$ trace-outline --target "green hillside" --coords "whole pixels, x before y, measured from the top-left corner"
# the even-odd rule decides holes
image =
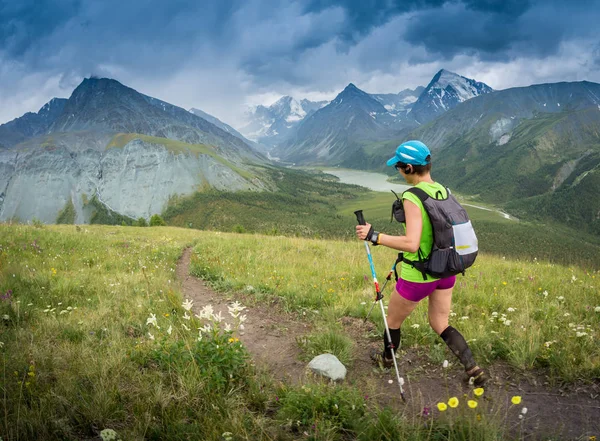
[[[465,439],[482,441],[521,439],[512,422],[520,410],[496,393],[498,386],[486,388],[482,399],[459,385],[448,386],[460,372],[453,366],[444,380],[439,367],[444,359],[454,360],[427,325],[424,307],[413,313],[403,331],[403,356],[410,354],[418,366],[402,361],[410,389],[439,387],[424,426],[418,399],[400,413],[388,387],[384,396],[367,387],[369,379],[381,382],[389,373],[370,370],[362,372],[359,380],[331,385],[309,376],[299,385],[278,382],[275,377],[252,364],[239,324],[227,314],[228,330],[221,319],[188,301],[175,272],[183,249],[193,245],[190,274],[204,278],[231,306],[234,299],[250,309],[261,306],[269,310],[268,327],[287,331],[276,322],[284,316],[307,327],[291,338],[306,358],[315,351],[328,351],[340,356],[351,370],[356,369],[356,354],[381,338],[381,316],[376,308],[369,321],[378,329],[371,337],[348,338],[341,323],[366,316],[373,293],[364,248],[360,242],[232,234],[167,227],[43,226],[0,225],[0,358],[2,415],[0,429],[3,440],[104,439],[114,432],[121,440],[280,440],[313,439],[340,440],[408,439],[415,440]],[[542,372],[550,383],[588,387],[600,374],[600,349],[597,344],[600,320],[599,273],[541,261],[520,261],[482,254],[473,270],[459,281],[451,322],[459,324],[485,368],[498,366],[509,381]],[[382,248],[372,250],[376,268],[384,272],[394,252]],[[535,427],[536,433],[561,439],[550,418]],[[459,407],[440,413],[434,404],[447,402],[458,386]],[[584,417],[574,431],[587,439],[594,421]],[[541,397],[524,389],[522,407]],[[466,404],[467,399],[480,403],[476,411]],[[549,389],[540,389],[542,401]],[[424,375],[423,368],[436,375]]]

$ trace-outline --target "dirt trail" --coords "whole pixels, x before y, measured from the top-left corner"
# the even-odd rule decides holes
[[[491,411],[505,418],[515,434],[521,433],[524,439],[546,439],[550,436],[576,440],[588,440],[593,434],[600,439],[600,381],[584,386],[570,386],[564,389],[552,389],[547,386],[543,375],[518,372],[500,363],[487,367],[493,380],[486,385],[484,396]],[[449,356],[451,367],[447,369],[431,364],[427,357],[412,349],[403,350],[398,368],[407,381],[405,388],[407,405],[401,404],[394,370],[384,372],[373,366],[368,356],[372,348],[381,349],[381,340],[374,336],[374,324],[346,316],[340,321],[347,334],[355,340],[354,362],[348,369],[347,382],[360,388],[369,400],[376,400],[379,404],[392,406],[406,415],[420,419],[425,411],[437,415],[435,404],[440,401],[447,401],[449,396],[455,396],[464,401],[467,393],[471,396],[471,387],[463,382],[463,373]],[[301,351],[295,339],[311,332],[311,325],[281,311],[277,305],[248,307],[244,333],[240,337],[256,364],[269,370],[275,379],[290,384],[297,384],[307,381],[306,363],[299,360]],[[190,275],[188,270],[193,250],[187,248],[178,263],[176,273],[182,287],[183,296],[194,301],[193,313],[198,313],[203,306],[210,304],[224,316],[228,316],[227,307],[234,299],[225,294],[214,292],[201,280]],[[514,394],[524,397],[520,406],[511,406],[510,399]],[[527,407],[527,412],[522,421],[517,417],[523,407]]]

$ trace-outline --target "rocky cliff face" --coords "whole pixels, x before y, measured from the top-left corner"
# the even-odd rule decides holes
[[[11,149],[0,153],[0,222],[12,219],[29,220],[36,218],[47,223],[55,222],[60,211],[71,201],[76,211],[76,223],[87,223],[94,210],[85,204],[94,196],[108,208],[116,212],[136,219],[140,217],[148,218],[153,214],[162,212],[171,196],[183,194],[188,194],[205,185],[224,190],[260,190],[266,186],[257,179],[251,181],[241,176],[235,169],[228,166],[227,162],[206,154],[197,154],[190,152],[173,152],[161,145],[134,139],[123,147],[106,149],[110,136],[106,135],[91,139],[87,134],[65,134],[42,145],[36,142],[19,149]]]

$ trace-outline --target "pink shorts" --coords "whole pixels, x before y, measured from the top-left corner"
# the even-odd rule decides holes
[[[437,289],[447,289],[452,288],[455,284],[456,276],[452,276],[447,278],[436,280],[437,281],[419,283],[407,281],[400,278],[397,282],[396,287],[397,292],[404,298],[410,301],[418,302],[430,295],[434,291]]]

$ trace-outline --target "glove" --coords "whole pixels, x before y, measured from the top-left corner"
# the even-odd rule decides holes
[[[375,246],[379,245],[378,240],[379,242],[379,237],[380,233],[376,231],[375,232],[372,226],[371,227],[368,233],[367,232],[366,240],[370,241],[374,246]]]

